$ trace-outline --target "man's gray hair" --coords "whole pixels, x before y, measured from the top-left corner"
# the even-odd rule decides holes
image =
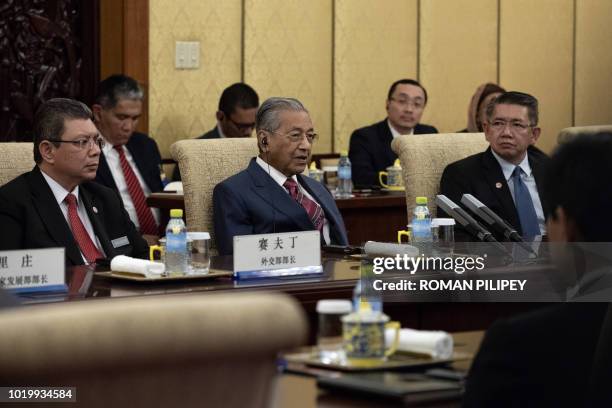
[[[256,131],[263,130],[274,132],[281,126],[280,121],[278,117],[280,112],[285,110],[301,112],[302,111],[308,113],[308,111],[299,100],[293,98],[273,97],[264,101],[257,111],[255,123]]]

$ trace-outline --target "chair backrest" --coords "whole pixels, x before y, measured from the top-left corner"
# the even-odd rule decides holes
[[[216,248],[214,236],[212,195],[214,187],[223,180],[245,169],[248,165],[250,159],[258,154],[257,142],[256,138],[225,138],[221,139],[202,139],[178,141],[171,146],[172,157],[178,162],[182,178],[187,226],[190,231],[210,231],[212,248]]]
[[[405,189],[408,218],[412,214],[417,196],[425,196],[428,200],[428,206],[433,216],[436,206],[434,200],[439,191],[439,185],[442,172],[448,164],[485,150],[488,145],[483,133],[448,133],[444,134],[414,135],[401,136],[393,140],[392,148],[401,160]]]
[[[5,143],[0,143],[0,186],[5,184],[20,175],[31,170],[35,164],[33,157],[33,143],[29,142],[22,142],[18,143],[14,142],[7,142]]]
[[[602,132],[612,132],[612,125],[593,125],[591,126],[587,126],[571,127],[565,128],[561,130],[558,136],[557,143],[565,143],[579,135],[588,135],[597,133]]]
[[[137,406],[178,407],[268,407],[276,371],[276,356],[279,351],[304,344],[307,334],[306,320],[301,306],[288,296],[279,293],[233,294],[207,295],[188,294],[109,299],[15,308],[0,312],[0,383],[15,385],[71,386],[77,388],[77,400],[81,406],[94,407]]]

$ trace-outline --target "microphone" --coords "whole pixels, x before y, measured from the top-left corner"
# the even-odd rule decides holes
[[[523,239],[513,227],[483,203],[471,194],[464,194],[460,202],[467,207],[471,212],[475,214],[488,225],[504,235],[505,238],[516,243],[524,249],[537,256],[537,254]]]
[[[463,209],[454,202],[444,195],[441,194],[436,196],[435,203],[443,210],[450,215],[470,233],[481,241],[491,243],[498,249],[507,254],[509,254],[505,247],[498,242],[488,230],[487,230]]]

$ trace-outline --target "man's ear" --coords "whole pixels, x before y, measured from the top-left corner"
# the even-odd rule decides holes
[[[579,241],[580,233],[577,227],[575,220],[569,216],[562,207],[558,207],[555,211],[556,218],[555,222],[556,222],[559,229],[559,233],[564,237],[566,242],[574,242]]]
[[[53,164],[55,160],[55,147],[50,141],[46,140],[44,140],[39,144],[38,149],[43,161],[48,163]]]
[[[221,111],[220,110],[216,112],[216,117],[217,121],[222,122],[225,117],[225,114]]]
[[[101,105],[97,104],[93,104],[92,106],[92,110],[94,118],[94,120],[96,123],[100,122],[101,118],[101,113],[102,109],[103,109]]]
[[[535,127],[532,129],[533,141],[532,139],[532,144],[535,144],[539,138],[539,137],[541,133],[541,128],[537,127]]]

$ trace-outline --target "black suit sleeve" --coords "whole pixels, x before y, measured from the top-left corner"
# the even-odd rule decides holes
[[[363,134],[358,131],[356,131],[351,135],[349,147],[349,157],[352,167],[352,180],[354,185],[360,187],[370,187],[374,185],[378,185],[378,173],[373,164],[372,152],[368,145],[368,139],[366,134]]]
[[[253,221],[251,220],[246,208],[242,204],[242,200],[226,185],[222,183],[215,186],[213,193],[213,208],[214,222],[215,240],[220,255],[229,255],[233,253],[233,237],[237,235],[250,235],[254,233],[253,228]]]
[[[22,249],[24,237],[23,225],[24,225],[22,213],[19,209],[14,200],[7,199],[4,192],[0,194],[0,225],[2,228],[2,232],[0,235],[0,250],[7,250]]]

